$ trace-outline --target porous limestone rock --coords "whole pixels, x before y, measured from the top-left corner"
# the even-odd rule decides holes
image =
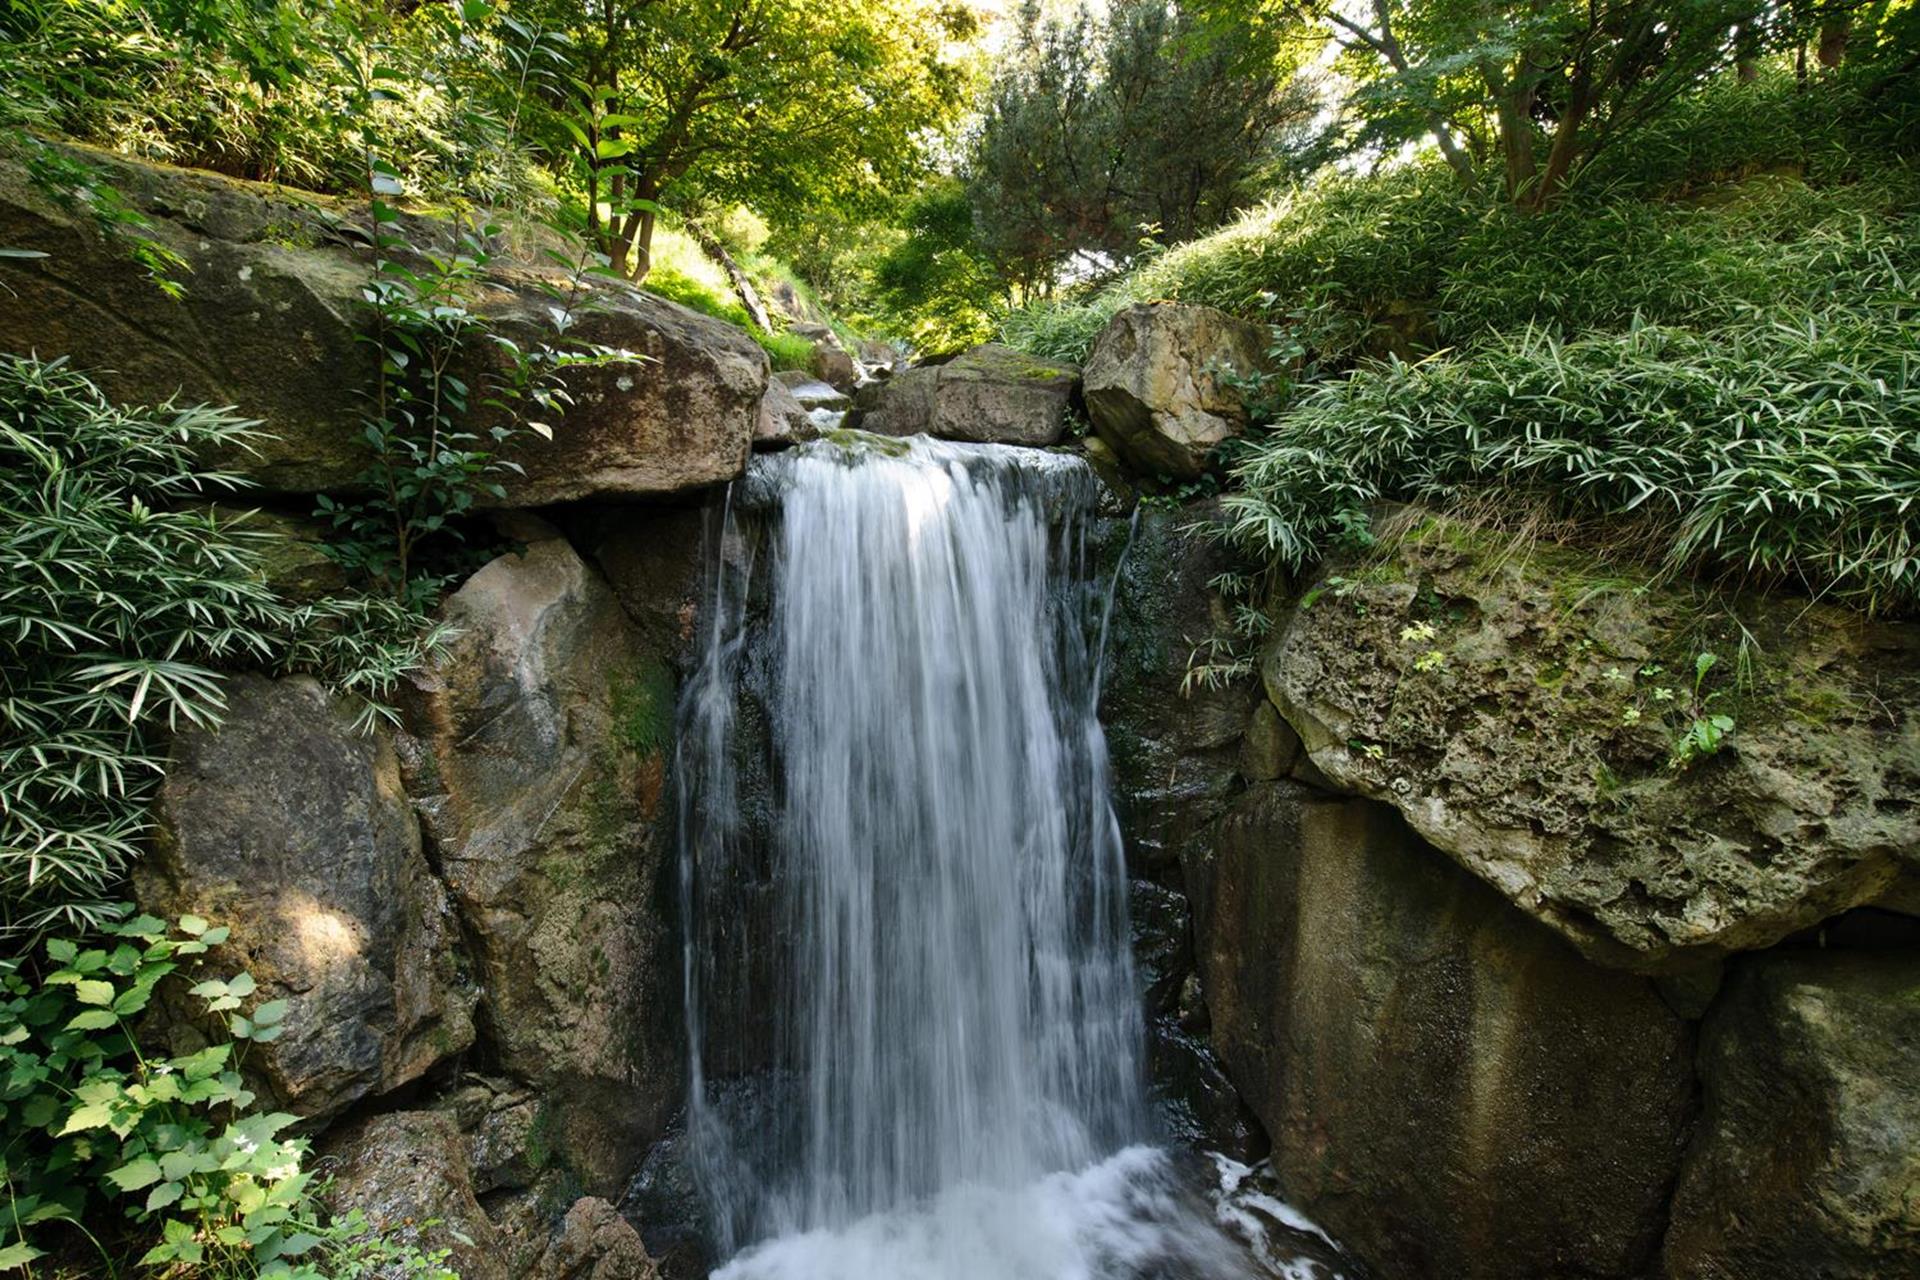
[[[1910,950],[1782,950],[1736,961],[1723,996],[1705,1021],[1700,1052],[1705,1109],[1676,1196],[1665,1253],[1666,1273],[1675,1280],[1872,1280],[1920,1274],[1920,955]]]
[[[1520,544],[1450,522],[1402,512],[1400,535],[1364,564],[1332,567],[1283,619],[1262,665],[1267,692],[1300,735],[1313,764],[1335,788],[1380,799],[1400,810],[1421,835],[1601,962],[1647,971],[1678,971],[1776,941],[1836,913],[1895,893],[1920,860],[1920,628],[1777,595],[1725,598],[1712,609],[1685,586],[1655,586],[1583,554],[1544,544]],[[1678,767],[1673,752],[1696,716],[1727,715],[1736,725],[1721,750]],[[1697,654],[1718,652],[1697,696],[1694,690]],[[1753,649],[1747,678],[1737,681],[1742,642]]]
[[[1078,371],[1071,365],[1040,360],[998,344],[983,344],[942,362],[918,365],[896,374],[887,382],[866,387],[855,400],[856,412],[847,425],[878,434],[896,436],[923,434],[956,441],[1039,446],[1055,444],[1062,438],[1078,386]]]
[[[1095,432],[1131,467],[1142,474],[1189,480],[1207,471],[1213,448],[1241,431],[1247,422],[1242,397],[1225,374],[1247,377],[1267,367],[1266,340],[1259,327],[1212,308],[1176,302],[1131,305],[1118,312],[1096,339],[1084,370],[1084,396]]]
[[[1326,796],[1285,781],[1253,785],[1221,823],[1211,848],[1189,852],[1187,876],[1212,1040],[1237,1088],[1272,1137],[1274,1167],[1289,1197],[1382,1275],[1497,1280],[1521,1275],[1638,1279],[1654,1259],[1691,1117],[1691,1033],[1643,977],[1598,968],[1419,839],[1392,810],[1371,801]]]
[[[85,157],[152,223],[143,233],[186,261],[184,298],[165,297],[119,243],[101,236],[85,212],[63,208],[28,180],[20,165],[0,162],[0,244],[49,255],[7,266],[0,346],[45,357],[68,356],[117,400],[152,404],[172,398],[232,406],[270,435],[253,449],[217,459],[273,491],[293,493],[352,489],[368,464],[359,390],[373,386],[376,353],[358,337],[368,323],[362,299],[372,264],[345,227],[363,214],[314,196],[87,152]],[[505,452],[526,474],[504,476],[507,507],[670,493],[727,481],[744,468],[767,372],[766,354],[740,330],[617,282],[595,280],[594,306],[575,317],[574,336],[634,352],[646,363],[576,367],[563,376],[574,403],[548,442],[528,434]],[[475,308],[523,347],[551,340],[550,300],[529,272],[503,269],[476,293]],[[480,342],[469,381],[501,358],[493,343]],[[413,219],[414,236],[435,235],[433,224]]]
[[[277,1106],[323,1121],[363,1098],[388,1093],[473,1043],[473,993],[459,971],[454,923],[443,888],[430,871],[388,735],[356,731],[353,714],[309,678],[238,676],[227,681],[228,709],[220,729],[185,728],[177,735],[157,803],[153,853],[135,866],[135,886],[143,909],[166,918],[193,912],[232,929],[220,959],[253,973],[264,999],[288,999],[282,1037],[255,1047],[248,1060]]]
[[[661,1131],[681,1095],[683,1065],[671,1019],[678,974],[665,912],[667,843],[662,808],[675,687],[671,669],[645,644],[606,583],[557,537],[491,561],[450,598],[443,612],[460,633],[432,670],[419,674],[402,700],[405,731],[398,740],[409,786],[471,940],[493,1052],[503,1072],[536,1088],[548,1118],[551,1147],[591,1192],[613,1190]]]

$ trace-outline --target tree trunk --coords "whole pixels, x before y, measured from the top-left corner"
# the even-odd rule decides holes
[[[1829,17],[1820,27],[1817,57],[1820,67],[1830,70],[1839,67],[1845,59],[1850,37],[1850,24],[1848,16],[1843,13]]]
[[[774,332],[771,320],[751,281],[724,246],[700,221],[688,220],[686,224],[703,250],[724,268],[737,295],[753,324],[767,333]]]

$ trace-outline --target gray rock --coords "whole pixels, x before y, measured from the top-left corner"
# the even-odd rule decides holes
[[[1272,703],[1262,699],[1250,718],[1241,750],[1241,769],[1249,781],[1273,781],[1285,776],[1292,768],[1300,753],[1301,743],[1298,735],[1281,717]]]
[[[674,677],[662,657],[648,648],[606,584],[557,538],[499,558],[477,573],[446,603],[445,616],[461,633],[434,669],[417,677],[402,702],[406,729],[399,742],[408,781],[471,939],[500,1069],[540,1093],[554,1149],[590,1192],[615,1189],[679,1103],[683,1066],[670,1016],[678,972],[664,912],[648,908],[665,894],[667,844],[662,801],[672,728]]]
[[[1726,749],[1683,770],[1669,766],[1672,743],[1688,722],[1654,691],[1672,689],[1678,706],[1691,696],[1694,654],[1712,642],[1723,658],[1710,687],[1730,687],[1736,639],[1698,640],[1699,602],[1684,586],[1650,587],[1585,554],[1541,544],[1514,556],[1505,537],[1409,516],[1412,531],[1367,566],[1337,566],[1284,620],[1262,666],[1266,688],[1332,786],[1392,803],[1421,835],[1601,962],[1652,972],[1690,968],[1736,950],[1764,947],[1840,911],[1877,900],[1920,864],[1920,630],[1778,595],[1728,601],[1759,646],[1755,690],[1714,703],[1737,720]],[[1431,639],[1412,638],[1408,628],[1433,627]]]
[[[1111,574],[1120,555],[1109,637],[1109,678],[1101,703],[1130,865],[1147,874],[1175,866],[1191,844],[1209,841],[1211,824],[1227,809],[1240,786],[1240,742],[1257,694],[1246,679],[1225,687],[1182,688],[1189,657],[1225,619],[1224,607],[1206,583],[1226,566],[1219,546],[1193,529],[1218,513],[1209,506],[1176,511],[1143,507],[1135,527],[1120,519],[1103,522],[1101,575]]]
[[[1256,326],[1209,307],[1175,303],[1134,304],[1117,313],[1093,344],[1084,373],[1084,395],[1094,429],[1128,465],[1140,473],[1182,479],[1198,477],[1209,467],[1211,450],[1246,426],[1241,395],[1219,375],[1223,369],[1244,377],[1267,367],[1265,334]]]
[[[784,384],[803,408],[807,410],[821,409],[843,411],[851,407],[853,401],[847,394],[804,371],[785,370],[776,372],[772,377]]]
[[[923,434],[957,441],[1044,446],[1061,440],[1079,380],[1074,366],[1038,360],[996,343],[971,349],[943,363],[916,366],[899,373],[885,383],[865,388],[855,402],[860,416],[847,424],[878,434],[900,436]]]
[[[1905,952],[1780,952],[1738,961],[1727,990],[1703,1028],[1701,1058],[1706,1107],[1675,1200],[1665,1252],[1666,1275],[1721,1280],[1863,1280],[1920,1275],[1920,954]]]
[[[1213,1043],[1239,1091],[1272,1137],[1274,1166],[1287,1195],[1383,1275],[1495,1280],[1519,1276],[1642,1277],[1654,1258],[1688,1126],[1692,1089],[1689,1031],[1644,978],[1597,968],[1420,840],[1390,809],[1370,801],[1324,797],[1289,782],[1255,785],[1220,825],[1213,847],[1186,859]]]
[[[0,244],[48,253],[46,259],[8,267],[8,304],[0,308],[0,347],[71,358],[117,399],[148,404],[172,398],[234,406],[275,438],[219,461],[274,491],[293,493],[351,489],[368,464],[357,390],[374,385],[374,352],[357,338],[367,322],[360,301],[371,263],[337,231],[343,213],[287,200],[279,189],[87,153],[135,205],[152,216],[151,238],[183,257],[191,270],[182,302],[164,297],[120,245],[99,237],[86,215],[60,208],[38,191],[15,163],[0,164]],[[765,354],[739,330],[620,283],[596,284],[601,309],[579,316],[576,335],[646,355],[650,363],[569,370],[564,382],[576,401],[548,442],[529,435],[507,453],[527,474],[503,477],[510,493],[502,505],[529,506],[586,498],[664,494],[725,482],[744,468],[767,369]],[[550,338],[549,301],[530,272],[501,272],[476,298],[476,308],[522,345]],[[501,357],[492,343],[476,344],[470,382]]]
[[[777,379],[770,379],[759,408],[754,431],[753,443],[755,448],[776,448],[813,438],[818,432],[806,409],[786,383]]]
[[[472,993],[459,977],[454,925],[444,891],[430,871],[388,737],[355,732],[351,714],[307,677],[279,681],[246,675],[229,680],[227,720],[217,732],[188,727],[177,736],[157,804],[154,848],[135,870],[136,892],[143,909],[168,918],[190,911],[232,928],[220,960],[252,972],[264,998],[288,999],[282,1037],[255,1048],[248,1058],[273,1104],[318,1121],[332,1117],[360,1099],[390,1092],[473,1042]]]

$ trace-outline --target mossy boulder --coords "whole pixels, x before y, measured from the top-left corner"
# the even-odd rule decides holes
[[[1331,567],[1286,615],[1262,662],[1265,688],[1332,786],[1392,804],[1421,835],[1598,961],[1646,971],[1676,971],[1774,942],[1840,911],[1897,894],[1920,860],[1920,628],[1775,595],[1707,598],[1685,584],[1659,585],[1586,554],[1402,512],[1397,535],[1367,561]],[[1684,744],[1696,721],[1717,717],[1733,722],[1717,752],[1690,752]],[[1718,655],[1696,687],[1699,654]]]
[[[0,244],[48,256],[8,265],[0,315],[0,348],[70,359],[115,399],[148,405],[172,399],[232,406],[269,434],[254,450],[217,459],[269,490],[287,493],[351,490],[370,461],[362,433],[365,391],[375,385],[376,353],[361,337],[369,322],[362,301],[373,263],[349,225],[365,216],[347,205],[208,174],[170,169],[91,152],[82,154],[152,223],[143,233],[185,261],[183,298],[167,298],[115,239],[103,238],[87,213],[64,207],[38,188],[16,162],[0,162]],[[728,481],[744,469],[768,373],[766,355],[742,331],[617,282],[599,281],[592,308],[577,316],[573,336],[636,352],[646,363],[574,368],[564,378],[574,403],[548,442],[528,434],[507,452],[525,471],[506,477],[508,507],[671,493]],[[535,271],[503,266],[478,291],[473,304],[500,334],[527,346],[551,339],[550,298]],[[468,381],[500,359],[494,343],[475,342]],[[410,218],[411,233],[428,243],[447,229]]]
[[[846,425],[873,433],[892,436],[925,435],[966,442],[1043,446],[1057,443],[1063,437],[1079,385],[1078,369],[1070,365],[1040,360],[999,344],[983,344],[942,362],[918,365],[861,391]]]
[[[1085,368],[1085,401],[1096,433],[1137,473],[1192,480],[1208,470],[1214,448],[1246,427],[1245,405],[1236,381],[1268,368],[1265,334],[1257,326],[1210,307],[1176,303],[1135,304],[1119,311],[1095,341]]]
[[[460,633],[434,668],[417,676],[403,700],[402,762],[445,879],[465,924],[484,991],[483,1016],[500,1070],[532,1086],[552,1116],[553,1144],[589,1192],[612,1192],[662,1131],[682,1092],[683,1063],[674,1029],[678,971],[665,911],[668,843],[662,805],[671,740],[673,682],[606,584],[562,539],[550,538],[493,561],[450,597],[444,614]]]

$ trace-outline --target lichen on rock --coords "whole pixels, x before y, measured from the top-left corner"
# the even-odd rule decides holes
[[[1567,548],[1524,544],[1440,518],[1417,518],[1365,563],[1331,567],[1288,613],[1262,661],[1265,686],[1315,764],[1336,787],[1393,804],[1420,834],[1601,962],[1650,971],[1679,968],[1772,943],[1828,916],[1886,895],[1920,863],[1920,627],[1868,620],[1842,609],[1766,595],[1730,597],[1709,608],[1689,585],[1658,584]],[[1691,714],[1726,715],[1736,727],[1717,753],[1681,762],[1675,755]],[[1701,695],[1711,712],[1689,711],[1698,654],[1717,650],[1720,662]],[[1751,664],[1737,671],[1743,637]]]

